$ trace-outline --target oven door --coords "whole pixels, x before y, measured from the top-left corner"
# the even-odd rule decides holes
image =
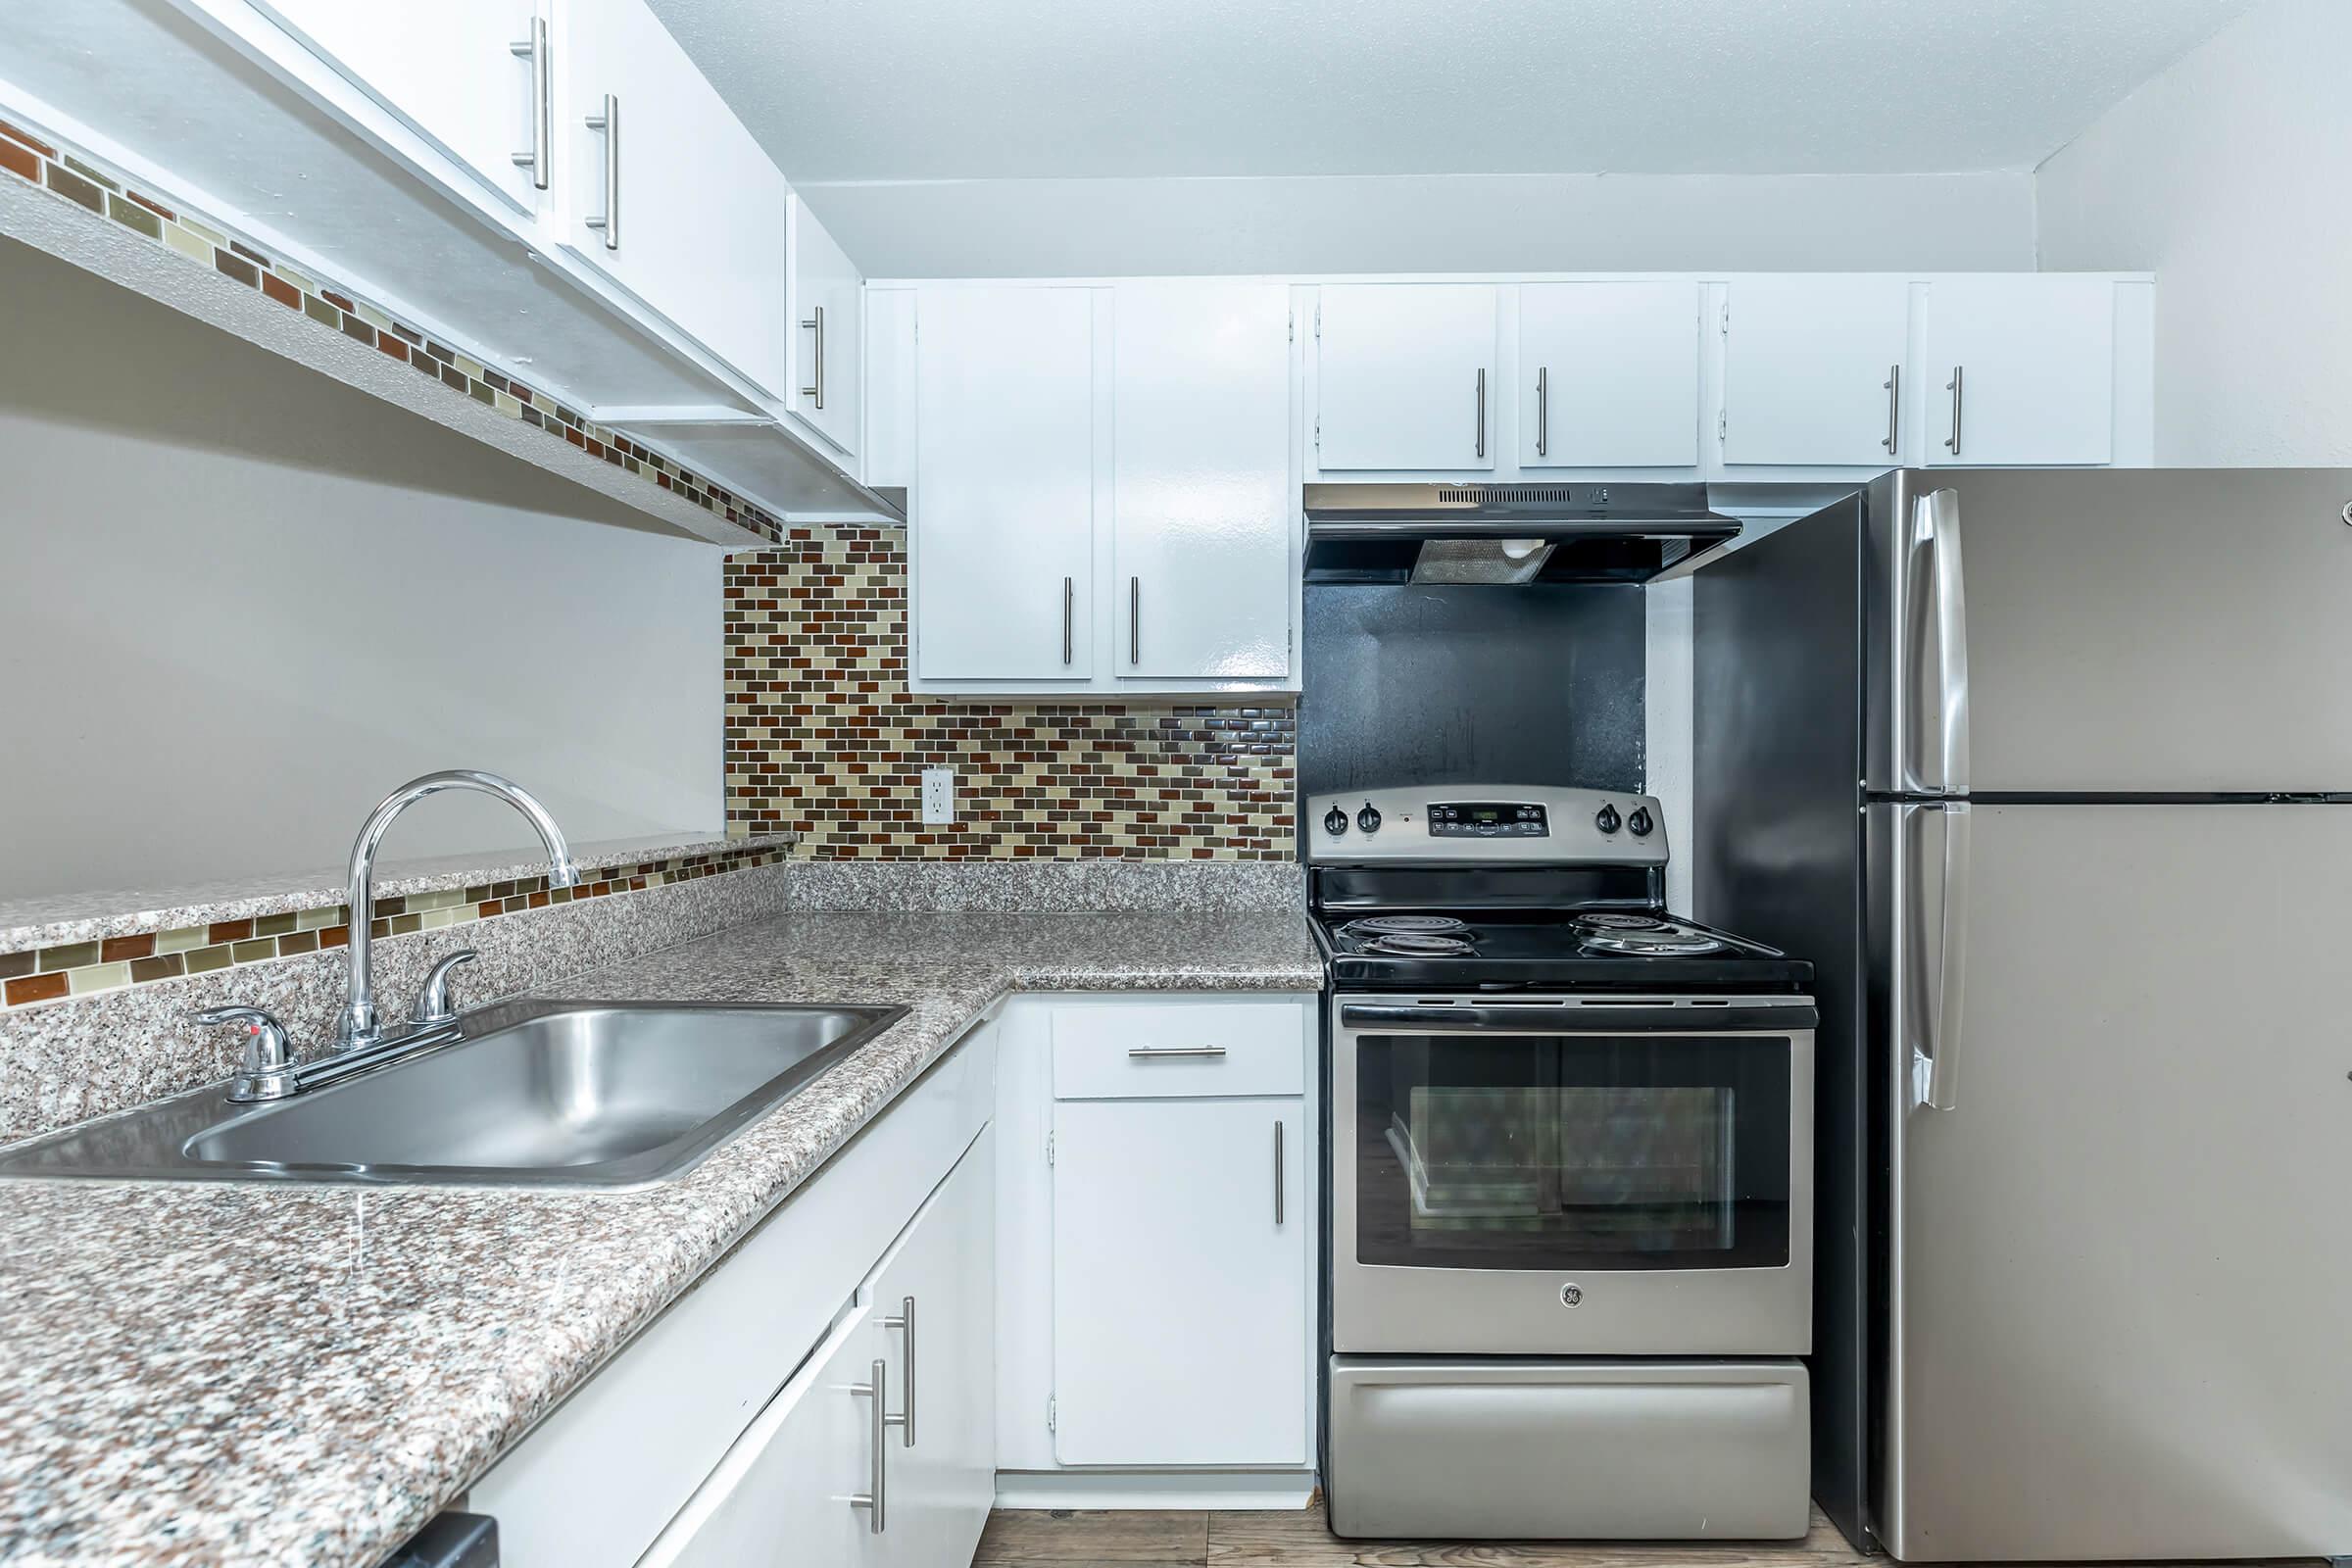
[[[1403,999],[1352,994],[1333,1001],[1333,1348],[1340,1353],[1794,1355],[1810,1350],[1813,1006],[1806,999]]]

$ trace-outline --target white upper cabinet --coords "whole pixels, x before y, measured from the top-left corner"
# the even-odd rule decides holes
[[[520,213],[532,213],[549,182],[553,119],[548,34],[534,0],[411,0],[392,8],[344,0],[255,0],[258,7],[405,123],[463,165],[482,185]]]
[[[794,350],[791,407],[794,414],[844,454],[855,456],[859,446],[862,317],[861,275],[797,194],[790,199],[786,285]]]
[[[780,404],[794,404],[792,330],[777,261],[788,254],[791,186],[641,0],[565,0],[557,8],[554,39],[561,237],[565,250],[604,273]]]
[[[1320,288],[1317,342],[1316,466],[1323,471],[1433,470],[1490,470],[1495,466],[1497,416],[1497,285],[1486,283],[1348,283]]]
[[[1113,564],[1118,625],[1113,666],[1122,676],[1282,680],[1292,673],[1291,615],[1296,591],[1290,552],[1297,494],[1292,466],[1290,290],[1282,283],[1184,281],[1117,285],[1115,322]]]
[[[1699,293],[1695,281],[1637,280],[1528,284],[1519,288],[1519,462],[1522,467],[1692,466],[1698,462]]]
[[[914,673],[927,680],[1079,680],[1092,675],[1097,457],[1095,314],[1101,290],[1084,287],[948,287],[921,290],[916,319],[916,471],[912,493]]]
[[[1738,277],[1728,285],[1728,316],[1725,325],[1723,462],[1728,466],[1890,466],[1898,462],[1904,400],[1924,394],[1920,385],[1904,383],[1911,282],[1901,275],[1788,275]]]
[[[2097,466],[2111,462],[2115,451],[2116,363],[2114,281],[2104,276],[2054,274],[1999,275],[1938,277],[1926,288],[1921,395],[1929,415],[1925,447],[1919,458],[1931,466]]]

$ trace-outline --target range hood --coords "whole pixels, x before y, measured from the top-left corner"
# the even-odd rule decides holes
[[[1646,582],[1671,569],[1678,576],[1737,539],[1741,525],[1709,510],[1703,484],[1442,484],[1412,483],[1306,484],[1303,494],[1307,533],[1304,574],[1309,583],[1424,583]]]

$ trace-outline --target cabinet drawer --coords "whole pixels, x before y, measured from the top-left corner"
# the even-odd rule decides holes
[[[1054,1008],[1051,1016],[1054,1097],[1061,1100],[1081,1099],[1301,1095],[1304,1091],[1304,1016],[1299,1004],[1288,1003],[1109,1005]]]

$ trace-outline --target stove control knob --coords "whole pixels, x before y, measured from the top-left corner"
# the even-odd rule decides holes
[[[1348,828],[1348,817],[1343,809],[1335,806],[1327,813],[1323,821],[1326,832],[1334,837],[1343,836]]]
[[[1636,837],[1646,837],[1654,829],[1654,822],[1650,812],[1644,808],[1637,808],[1627,819],[1627,825]]]
[[[1614,835],[1622,825],[1622,818],[1614,806],[1604,804],[1594,818],[1594,825],[1602,835]]]
[[[1368,800],[1356,815],[1356,823],[1359,829],[1368,834],[1377,832],[1382,822],[1382,815]]]

